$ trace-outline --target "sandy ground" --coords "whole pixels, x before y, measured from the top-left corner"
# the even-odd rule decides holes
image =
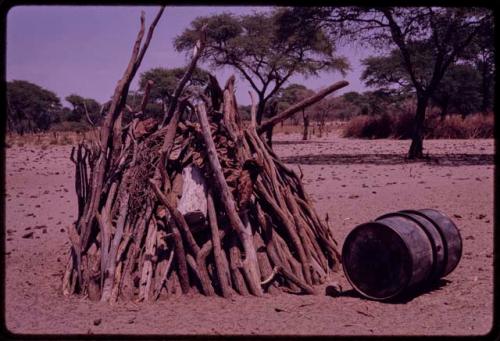
[[[229,300],[199,296],[162,300],[151,305],[120,302],[113,306],[62,296],[60,285],[69,246],[67,228],[76,218],[77,211],[73,180],[73,166],[68,157],[71,146],[50,146],[44,149],[36,145],[14,146],[6,150],[5,301],[5,323],[10,332],[20,334],[101,334],[208,334],[379,335],[443,335],[486,334],[492,326],[493,298],[493,216],[494,140],[441,140],[425,141],[425,147],[434,160],[423,162],[405,162],[404,157],[410,141],[341,139],[333,135],[303,143],[297,135],[278,135],[274,149],[294,168],[301,164],[307,188],[322,218],[328,213],[335,238],[341,247],[348,232],[358,224],[371,220],[382,214],[401,209],[437,208],[452,217],[460,229],[464,243],[463,256],[456,270],[446,277],[439,288],[398,304],[374,302],[360,298],[352,289],[341,272],[336,276],[344,291],[341,297],[332,297],[325,294],[315,296],[267,295],[261,298],[237,297]]]

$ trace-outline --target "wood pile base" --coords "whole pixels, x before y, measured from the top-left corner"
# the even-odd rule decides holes
[[[255,123],[255,104],[252,111],[252,123],[245,128],[239,117],[234,92],[234,77],[229,78],[223,90],[212,76],[205,91],[181,97],[186,80],[181,81],[163,122],[144,117],[143,112],[148,94],[131,122],[123,124],[123,113],[129,85],[141,60],[161,11],[151,26],[144,45],[140,48],[144,31],[143,20],[130,63],[115,92],[111,107],[100,130],[100,139],[96,144],[82,143],[73,149],[71,157],[76,166],[75,177],[79,212],[77,221],[70,229],[71,250],[63,280],[64,295],[79,294],[94,300],[114,302],[118,299],[153,301],[162,296],[185,294],[195,291],[208,296],[255,295],[282,290],[298,293],[315,294],[315,285],[322,284],[339,265],[337,245],[328,226],[318,216],[297,174],[286,166],[261,138],[262,128]],[[189,78],[203,47],[201,38],[199,50],[194,56],[184,78]]]

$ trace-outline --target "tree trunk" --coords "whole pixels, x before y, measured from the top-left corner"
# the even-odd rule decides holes
[[[303,109],[302,113],[303,115],[303,135],[302,140],[307,140],[308,138],[309,120],[308,113],[307,115]]]
[[[492,75],[488,74],[487,68],[485,65],[482,73],[481,88],[482,97],[481,106],[481,112],[486,113],[487,113],[490,108],[491,108],[490,87],[492,79]]]
[[[274,126],[272,126],[266,130],[266,141],[270,149],[271,148],[272,150],[272,138]]]
[[[447,99],[442,103],[441,108],[441,121],[445,121],[444,120],[448,113],[449,104]]]
[[[417,107],[415,117],[414,128],[413,132],[412,141],[409,151],[408,156],[409,159],[414,159],[423,158],[423,138],[424,128],[425,114],[429,99],[428,96],[417,96]]]
[[[266,102],[264,99],[263,94],[258,94],[259,99],[258,102],[257,108],[256,119],[257,126],[261,124],[265,108]]]

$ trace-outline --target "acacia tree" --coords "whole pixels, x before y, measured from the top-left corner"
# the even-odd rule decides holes
[[[430,97],[430,102],[440,108],[442,119],[446,116],[450,109],[465,116],[479,109],[482,98],[480,74],[476,69],[469,65],[463,64],[451,64],[446,71],[439,85]],[[415,94],[411,79],[399,57],[399,52],[396,48],[389,55],[365,58],[362,62],[364,68],[361,78],[369,86],[379,88],[373,93],[391,94],[402,97]],[[414,72],[419,78],[423,78],[432,73],[432,51],[427,50],[425,45],[419,44],[413,44]],[[391,96],[384,102],[392,101],[395,96]]]
[[[482,83],[481,79],[481,75],[479,71],[473,67],[467,64],[458,64],[450,66],[445,75],[440,85],[431,98],[432,102],[440,108],[442,120],[450,112],[460,113],[463,117],[477,111],[481,110],[482,103],[484,103],[481,88]]]
[[[172,97],[177,85],[186,72],[186,68],[174,68],[166,69],[168,68],[156,67],[158,68],[153,68],[141,74],[139,82],[139,90],[144,91],[148,82],[151,81],[155,84],[150,88],[149,99],[151,103],[159,103],[162,105],[163,111],[166,111],[166,106]],[[197,67],[194,70],[191,77],[186,85],[188,88],[190,85],[197,86],[202,86],[206,84],[209,76],[207,71]]]
[[[256,117],[257,124],[261,123],[266,104],[293,75],[316,75],[320,72],[327,71],[339,71],[344,72],[348,67],[347,61],[342,57],[335,56],[335,44],[327,38],[324,31],[320,29],[312,29],[306,32],[301,31],[295,34],[292,29],[286,37],[282,35],[280,29],[288,23],[282,18],[286,10],[276,9],[269,12],[238,16],[226,13],[205,17],[199,17],[192,22],[190,27],[175,39],[174,46],[179,51],[191,51],[195,46],[199,30],[206,24],[206,45],[201,58],[213,68],[231,67],[238,71],[241,76],[248,81],[258,97],[258,101]]]
[[[417,102],[413,135],[408,158],[423,158],[423,128],[426,109],[432,96],[438,87],[447,69],[459,58],[467,54],[467,49],[475,38],[491,23],[492,13],[488,9],[460,8],[411,7],[383,7],[379,8],[341,7],[332,7],[328,8],[294,8],[289,14],[298,18],[302,26],[320,27],[328,29],[332,38],[337,40],[341,37],[367,45],[371,46],[379,50],[394,47],[398,48],[398,56],[411,82],[411,86],[415,91]],[[417,74],[418,52],[417,46],[425,46],[427,50],[432,51],[429,62],[431,72],[423,74]]]
[[[101,105],[95,100],[91,98],[85,98],[81,96],[75,94],[71,94],[64,99],[71,104],[73,108],[66,119],[70,121],[88,121],[92,125],[96,125],[100,123],[101,115]]]
[[[51,123],[55,121],[57,117],[57,113],[61,108],[60,100],[56,94],[37,85],[23,80],[14,80],[7,83],[7,128],[21,134],[28,132],[33,132],[39,130],[47,130]]]
[[[315,93],[313,90],[309,89],[303,85],[299,84],[292,84],[282,89],[278,98],[280,110],[284,110],[296,103],[308,97],[313,95]],[[305,109],[302,110],[303,126],[303,140],[307,140],[309,134],[308,133],[310,119],[308,114]]]
[[[339,100],[336,98],[329,97],[331,98],[326,98],[322,100],[313,106],[311,110],[314,114],[314,118],[318,124],[318,137],[322,137],[325,130],[327,119],[334,117],[334,112],[340,108],[338,104]]]
[[[493,17],[488,18],[492,22],[488,25],[483,25],[480,33],[476,35],[473,41],[470,56],[466,60],[468,63],[479,71],[481,79],[481,84],[480,91],[482,96],[481,111],[485,113],[492,110],[493,106],[495,79],[495,56],[494,33]]]

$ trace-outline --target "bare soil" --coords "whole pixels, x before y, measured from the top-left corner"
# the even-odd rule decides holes
[[[424,144],[432,159],[411,163],[404,159],[410,141],[343,139],[333,134],[303,142],[298,134],[281,134],[276,137],[275,150],[294,169],[302,168],[306,186],[321,216],[328,214],[333,233],[341,248],[346,236],[352,228],[386,213],[402,209],[436,208],[449,215],[459,227],[463,240],[463,255],[458,267],[431,290],[397,303],[382,303],[363,299],[354,292],[341,271],[335,277],[344,290],[340,298],[325,294],[314,296],[301,296],[286,294],[261,297],[209,298],[199,295],[161,300],[154,304],[121,302],[111,306],[76,297],[66,298],[61,294],[61,280],[69,248],[67,226],[76,219],[77,209],[73,180],[74,170],[69,158],[71,147],[51,145],[47,147],[36,145],[12,146],[6,150],[5,239],[5,320],[8,331],[18,334],[178,334],[351,335],[475,335],[488,333],[493,324],[493,216],[494,140],[428,140]],[[325,284],[322,292],[330,292]]]

